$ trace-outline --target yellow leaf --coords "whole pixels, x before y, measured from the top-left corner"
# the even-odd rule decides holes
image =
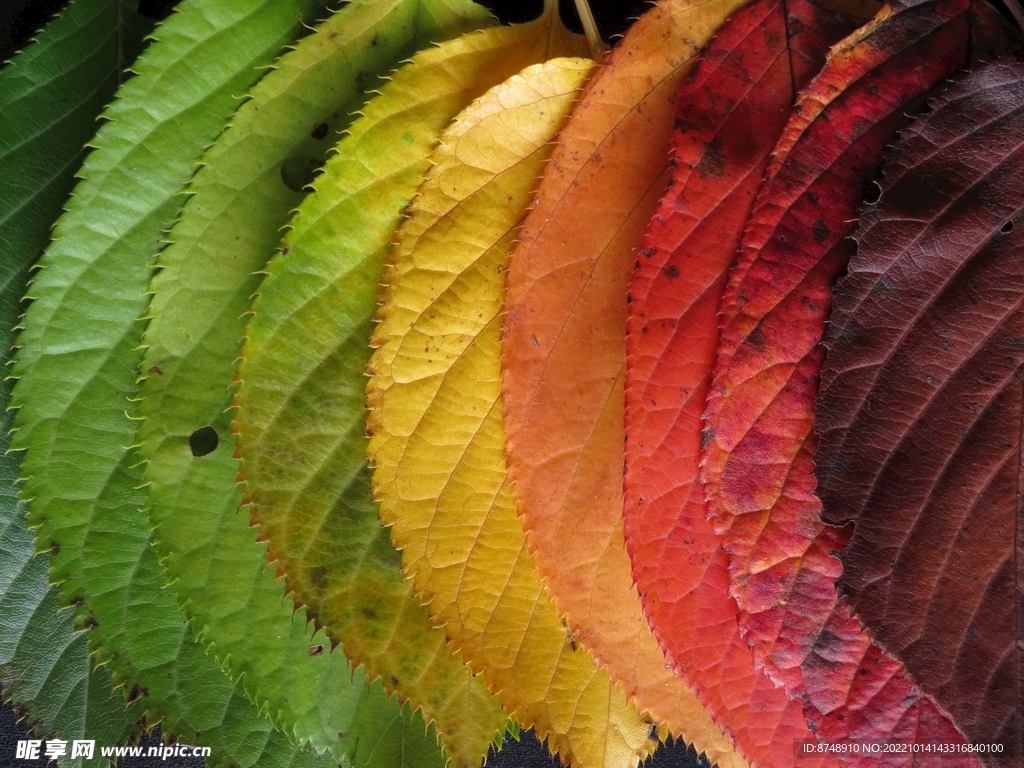
[[[400,234],[377,328],[368,395],[372,409],[370,454],[376,466],[374,484],[384,520],[421,597],[467,661],[501,697],[505,707],[575,766],[631,767],[652,748],[649,723],[566,632],[539,579],[514,508],[506,476],[500,394],[500,313],[504,271],[519,219],[556,135],[590,67],[590,61],[563,59],[530,68],[480,99],[442,137],[432,170]]]

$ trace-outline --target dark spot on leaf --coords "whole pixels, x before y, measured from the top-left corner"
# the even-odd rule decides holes
[[[194,457],[202,457],[211,453],[217,448],[219,441],[219,437],[215,429],[210,424],[197,429],[190,435],[189,444],[191,452]]]
[[[347,738],[347,733],[343,732],[339,732],[338,735],[338,739],[342,741],[346,740]]]
[[[1009,234],[1014,229],[1014,224],[1012,220],[1008,220],[1000,229],[999,232],[1002,234]]]
[[[95,628],[99,626],[99,622],[94,617],[90,615],[85,619],[84,623],[85,627],[91,629]]]
[[[313,182],[319,163],[316,158],[306,157],[293,157],[285,160],[281,166],[281,177],[284,184],[290,189],[296,192],[301,192]]]
[[[701,437],[701,448],[704,449],[711,443],[715,436],[715,432],[713,428],[709,427],[703,430]]]
[[[718,179],[722,178],[724,174],[725,164],[725,158],[723,154],[723,142],[721,138],[717,136],[709,142],[705,151],[697,165],[697,169],[705,179],[711,177]]]
[[[319,122],[311,129],[311,137],[317,140],[322,140],[327,136],[329,129],[327,122]]]
[[[766,348],[766,339],[760,323],[751,332],[747,338],[747,342],[754,346],[758,352],[765,352]]]
[[[828,239],[832,233],[830,229],[823,219],[820,218],[815,220],[812,226],[813,236],[816,243],[821,243]]]
[[[360,609],[360,613],[366,618],[370,620],[374,620],[377,618],[377,614],[373,608],[367,606]]]
[[[392,675],[390,679],[392,685],[396,686],[399,684],[399,680],[396,676]]]
[[[671,279],[675,279],[679,276],[680,272],[679,267],[672,265],[664,269],[664,272],[667,277]]]
[[[163,369],[158,366],[153,366],[149,369],[151,373],[159,374],[163,375]]]
[[[144,697],[149,695],[149,691],[136,683],[132,687],[128,697],[128,703],[134,702]]]
[[[59,555],[61,549],[60,545],[56,542],[51,542],[50,550],[52,555],[55,556]]]

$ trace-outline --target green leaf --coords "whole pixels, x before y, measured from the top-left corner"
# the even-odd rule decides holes
[[[385,251],[408,203],[429,167],[428,157],[441,130],[475,98],[524,67],[555,52],[586,52],[585,42],[569,35],[551,15],[528,25],[490,29],[447,42],[413,57],[365,108],[315,184],[316,193],[305,200],[284,243],[284,254],[272,260],[250,323],[241,374],[237,420],[247,493],[252,513],[292,589],[337,633],[347,651],[379,675],[386,664],[405,670],[389,682],[438,719],[438,727],[449,745],[475,738],[452,755],[460,765],[479,760],[487,742],[479,736],[505,729],[499,705],[462,671],[462,690],[454,702],[446,693],[452,689],[450,651],[442,632],[430,630],[428,614],[401,576],[400,561],[379,521],[365,456],[363,387],[368,345]]]
[[[345,687],[350,673],[342,655],[323,652],[331,643],[295,619],[274,571],[267,568],[267,551],[238,510],[241,498],[229,414],[239,345],[258,275],[280,242],[280,229],[302,197],[302,184],[288,178],[289,171],[317,168],[354,111],[397,61],[429,43],[488,23],[486,10],[464,0],[354,0],[278,61],[274,70],[260,81],[217,142],[205,153],[180,221],[174,227],[152,283],[151,320],[146,332],[137,440],[145,457],[151,519],[157,528],[154,538],[180,602],[204,642],[259,701],[281,709],[285,700],[301,721],[313,718],[327,690]],[[496,701],[447,648],[443,632],[432,629],[419,605],[411,600],[405,611],[420,618],[416,636],[401,641],[429,636],[436,669],[428,675],[394,653],[380,662],[345,643],[346,651],[374,677],[383,677],[385,689],[425,705],[424,714],[447,735],[461,728],[472,743],[472,762],[479,764],[496,734],[504,731],[505,719]],[[211,453],[192,449],[189,436],[201,428],[216,442]],[[362,645],[373,644],[372,635],[391,634],[371,624],[358,639]],[[376,524],[377,542],[398,563],[385,532]],[[367,604],[379,600],[370,582],[360,595]],[[407,594],[396,566],[388,573],[394,585]],[[462,758],[466,745],[448,740],[454,756]],[[335,734],[348,726],[323,718]],[[441,701],[452,713],[429,705]]]
[[[38,525],[37,546],[52,549],[51,576],[62,583],[61,601],[75,601],[79,620],[91,627],[90,644],[108,662],[114,681],[125,684],[131,698],[141,698],[150,722],[166,717],[165,732],[217,747],[211,763],[288,766],[310,761],[310,753],[299,754],[246,699],[195,641],[164,587],[165,578],[148,543],[148,523],[138,510],[146,500],[128,450],[134,426],[124,413],[134,386],[140,328],[134,319],[144,310],[144,292],[161,236],[183,201],[179,194],[203,148],[213,140],[236,105],[236,99],[317,7],[313,0],[250,0],[235,3],[187,2],[156,33],[158,39],[138,62],[136,75],[121,88],[80,174],[83,178],[58,225],[35,282],[15,369],[16,449],[28,449],[23,471],[32,520]]]
[[[96,129],[95,119],[120,84],[124,68],[139,52],[151,24],[134,12],[136,3],[125,0],[75,0],[47,26],[33,42],[0,72],[0,177],[6,182],[0,186],[0,347],[10,349],[30,268],[49,240],[50,229],[74,183],[74,174]],[[138,707],[126,707],[121,691],[113,691],[109,672],[104,666],[90,672],[87,635],[73,632],[70,612],[58,613],[56,588],[47,585],[48,553],[34,557],[33,535],[25,528],[25,508],[18,506],[15,485],[19,457],[6,453],[11,416],[5,412],[0,431],[0,649],[0,673],[5,697],[18,707],[40,735],[53,734],[68,740],[87,737],[109,744],[123,743],[135,733]],[[93,760],[59,758],[62,767],[106,763],[97,753]],[[10,397],[8,382],[0,383],[0,403],[5,409]]]
[[[114,690],[108,670],[102,666],[90,672],[87,632],[73,632],[70,612],[58,612],[57,586],[49,586],[47,580],[48,555],[42,554],[34,558],[33,534],[25,528],[24,509],[11,502],[0,505],[0,670],[5,697],[26,714],[30,726],[42,736],[53,734],[68,741],[87,738],[103,744],[122,744],[134,735],[140,712],[137,706],[126,706],[123,694]],[[59,758],[60,766],[105,765],[97,750],[93,760]]]
[[[152,26],[135,12],[136,3],[125,0],[76,0],[51,22],[34,43],[18,54],[0,73],[0,177],[5,181],[0,187],[0,307],[0,328],[6,350],[10,347],[11,330],[21,312],[20,302],[29,266],[39,257],[50,238],[50,229],[73,186],[73,176],[85,153],[83,147],[96,132],[96,118],[122,80],[124,67],[141,51],[143,38]]]

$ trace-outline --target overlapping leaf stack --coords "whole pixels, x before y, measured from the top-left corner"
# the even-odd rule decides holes
[[[39,734],[117,743],[159,722],[165,736],[212,747],[208,765],[479,767],[508,736],[530,727],[564,763],[583,768],[633,768],[672,735],[724,768],[865,765],[1024,766],[1024,526],[1020,512],[1024,388],[1024,34],[986,0],[906,0],[820,5],[809,0],[660,0],[605,54],[585,2],[578,3],[589,40],[564,28],[554,0],[528,25],[503,26],[470,0],[355,0],[333,11],[312,0],[185,0],[152,34],[125,0],[77,0],[0,73],[0,257],[4,273],[2,332],[14,340],[11,440],[0,497],[0,682]]]

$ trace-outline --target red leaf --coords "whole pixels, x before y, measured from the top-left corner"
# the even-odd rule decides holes
[[[1024,616],[1024,583],[1014,585],[1024,563],[1024,532],[1015,530],[1019,487],[1024,347],[1024,163],[1024,65],[990,66],[965,78],[931,103],[932,113],[915,122],[887,155],[880,203],[863,209],[851,271],[836,284],[819,405],[819,491],[828,523],[857,522],[852,540],[844,551],[841,587],[874,638],[902,660],[922,688],[936,697],[972,742],[1000,742],[1020,756],[1024,688],[1015,688],[1023,665],[1019,619]]]
[[[723,296],[720,347],[709,397],[703,459],[709,506],[730,557],[730,590],[740,609],[740,629],[769,676],[805,702],[804,713],[812,730],[827,738],[963,741],[946,712],[914,686],[902,665],[873,644],[845,601],[838,599],[835,584],[842,567],[833,554],[844,546],[841,530],[822,524],[813,473],[815,394],[823,350],[818,346],[829,305],[829,284],[849,254],[847,236],[863,188],[880,159],[885,141],[908,120],[903,114],[912,102],[965,64],[968,57],[968,3],[964,0],[926,0],[889,5],[873,22],[832,50],[825,68],[803,92],[774,155],[744,236],[739,259]],[[953,758],[953,763],[974,762],[973,758]]]
[[[810,738],[800,705],[755,668],[752,653],[740,637],[734,601],[728,596],[727,558],[707,517],[702,491],[695,493],[700,447],[700,422],[718,339],[717,310],[726,276],[770,154],[783,129],[796,94],[824,64],[827,48],[852,29],[852,25],[801,0],[761,0],[735,14],[720,31],[678,96],[671,184],[647,230],[630,287],[626,400],[626,535],[646,613],[669,658],[699,694],[720,725],[733,734],[742,753],[755,765],[791,765],[794,738]]]

